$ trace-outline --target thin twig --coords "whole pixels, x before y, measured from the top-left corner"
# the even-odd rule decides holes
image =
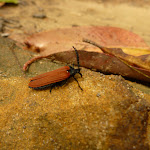
[[[104,47],[100,45],[95,42],[88,39],[83,39],[82,41],[93,45],[101,49],[102,48]]]

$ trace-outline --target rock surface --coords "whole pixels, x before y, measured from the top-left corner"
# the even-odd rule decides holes
[[[148,113],[150,95],[147,94],[135,88],[126,82],[127,81],[120,76],[110,75],[105,75],[98,72],[95,72],[82,68],[83,78],[77,77],[80,84],[84,91],[80,90],[76,82],[71,78],[65,86],[53,89],[51,95],[48,90],[40,91],[36,91],[28,88],[28,75],[36,69],[36,65],[32,65],[25,78],[17,65],[14,55],[11,55],[12,47],[12,42],[5,39],[0,39],[0,43],[4,43],[0,51],[1,57],[6,63],[2,64],[6,66],[0,66],[1,73],[0,82],[0,141],[0,148],[3,149],[116,149],[149,149],[149,135],[148,137],[149,129],[149,111]],[[24,60],[22,57],[29,57],[29,53],[20,49],[15,46],[14,50],[15,54],[20,55],[19,62],[22,64]],[[48,64],[50,62],[42,60],[42,61],[37,62],[40,69],[44,65],[49,69]],[[52,63],[54,68],[58,68],[58,64]],[[41,69],[36,71],[39,73],[45,71]]]

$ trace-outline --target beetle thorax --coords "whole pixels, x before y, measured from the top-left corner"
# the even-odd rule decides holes
[[[80,68],[76,69],[70,66],[69,65],[70,69],[70,70],[67,71],[70,73],[70,76],[74,76],[76,73],[80,73]]]

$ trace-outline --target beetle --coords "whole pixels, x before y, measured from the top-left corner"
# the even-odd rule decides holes
[[[79,57],[78,52],[74,46],[73,48],[75,51],[77,57],[77,61],[78,67],[77,69],[74,68],[74,64],[72,68],[72,66],[65,66],[55,70],[39,75],[34,77],[30,79],[29,86],[29,88],[36,89],[34,90],[39,90],[46,89],[50,87],[50,94],[52,90],[52,89],[57,86],[62,86],[66,83],[69,78],[73,77],[78,84],[79,88],[82,90],[83,90],[78,82],[78,81],[75,77],[75,76],[78,72],[82,78],[82,73],[81,75],[80,70]]]

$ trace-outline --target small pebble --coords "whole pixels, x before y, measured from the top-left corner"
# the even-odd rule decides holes
[[[45,14],[41,13],[37,14],[33,14],[33,16],[31,17],[36,18],[43,19],[47,17]]]
[[[7,37],[11,34],[7,33],[2,33],[1,36],[3,37]]]
[[[98,94],[95,96],[100,97],[101,96],[100,93],[96,93]]]
[[[26,126],[23,126],[23,129],[26,129]]]

